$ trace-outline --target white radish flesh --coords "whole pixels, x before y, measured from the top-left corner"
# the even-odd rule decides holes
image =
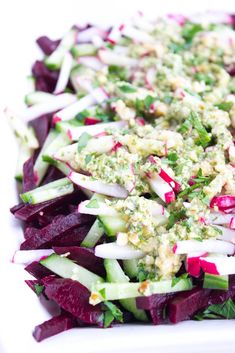
[[[152,189],[164,202],[169,203],[173,202],[175,200],[175,196],[174,192],[169,184],[162,179],[159,175],[156,175],[148,179],[150,186]]]
[[[104,66],[98,58],[91,56],[86,56],[78,58],[78,63],[90,68],[96,71],[100,71]]]
[[[223,233],[219,235],[218,236],[217,238],[222,240],[225,241],[230,242],[234,244],[235,244],[235,231],[231,229],[224,227],[220,226],[216,226],[216,228],[221,229],[219,230]]]
[[[45,257],[46,257],[54,253],[54,251],[49,249],[42,249],[40,250],[20,250],[16,251],[13,257],[12,262],[19,264],[24,264],[26,265],[34,261],[38,261]]]
[[[136,59],[125,56],[121,56],[118,54],[113,52],[113,51],[106,49],[100,49],[98,54],[100,59],[104,64],[109,65],[116,65],[126,67],[133,67],[137,65],[138,63],[138,61]]]
[[[82,174],[74,172],[71,172],[68,177],[74,183],[82,187],[97,193],[99,194],[120,198],[126,198],[128,195],[128,191],[121,186],[117,184],[106,184],[101,181],[97,180],[94,180],[92,177],[86,176]]]
[[[235,257],[215,257],[209,256],[204,258],[200,258],[200,265],[204,272],[215,275],[224,275],[235,274]]]
[[[213,224],[217,225],[230,224],[231,220],[235,217],[235,214],[226,214],[218,212],[212,212],[209,216],[209,221]]]
[[[59,95],[58,95],[51,98],[44,102],[35,105],[28,108],[24,111],[21,114],[22,117],[28,121],[36,118],[42,115],[52,113],[57,111],[69,105],[74,103],[77,99],[76,95],[68,93],[64,93]]]
[[[142,251],[138,250],[135,249],[130,246],[126,245],[125,246],[121,246],[115,243],[110,243],[108,244],[103,244],[96,246],[95,251],[95,255],[98,257],[112,259],[122,259],[120,260],[136,259],[140,258],[144,256],[144,254]]]
[[[208,240],[199,241],[195,240],[186,240],[177,242],[175,246],[173,248],[173,252],[176,254],[186,254],[194,252],[209,252],[232,255],[235,251],[235,245],[228,242],[223,241],[219,240],[212,240],[210,239]]]
[[[54,92],[55,95],[64,91],[67,85],[69,80],[70,72],[72,68],[73,63],[73,59],[72,55],[68,52],[64,56],[60,71],[59,75]]]

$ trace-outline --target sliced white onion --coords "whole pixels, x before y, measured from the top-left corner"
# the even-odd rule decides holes
[[[115,243],[110,243],[108,244],[102,244],[95,247],[95,255],[98,257],[110,259],[118,259],[122,260],[135,259],[141,258],[145,255],[142,251],[134,249],[130,246],[126,245],[125,246],[121,246]]]

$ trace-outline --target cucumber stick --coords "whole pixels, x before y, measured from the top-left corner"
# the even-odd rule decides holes
[[[203,288],[214,289],[228,290],[229,288],[229,276],[227,275],[221,276],[223,275],[213,275],[206,273],[205,272],[204,277]]]
[[[97,49],[93,44],[83,43],[82,44],[78,44],[72,47],[71,50],[72,55],[76,58],[83,56],[91,56],[96,55],[97,51]]]
[[[113,216],[100,216],[98,217],[102,224],[107,235],[110,236],[114,236],[119,232],[125,232],[126,230],[126,223],[121,217]]]
[[[40,91],[33,91],[35,92],[31,92],[25,96],[25,103],[29,106],[44,102],[46,101],[54,98],[54,95],[46,92]]]
[[[102,225],[99,220],[100,219],[96,219],[89,231],[84,239],[81,244],[81,246],[89,248],[93,248],[102,236],[104,232],[103,226]]]
[[[90,290],[91,290],[92,286],[98,283],[104,282],[103,278],[80,266],[76,264],[72,261],[65,257],[60,256],[56,254],[53,254],[51,255],[45,259],[40,261],[42,265],[58,275],[64,278],[68,278],[79,281],[80,283]]]
[[[74,188],[72,183],[67,177],[60,179],[47,184],[25,193],[19,195],[24,203],[28,203],[35,204],[47,201],[55,198],[61,196],[69,194],[73,192]]]
[[[129,278],[127,277],[119,264],[117,260],[106,259],[104,260],[104,264],[107,274],[107,279],[109,282],[116,283],[116,282],[125,284],[129,282]],[[120,300],[121,305],[127,310],[131,312],[135,317],[137,319],[143,321],[148,321],[147,315],[146,314],[144,310],[137,309],[136,304],[135,298],[126,298],[128,299],[124,299]]]
[[[26,145],[22,143],[21,143],[19,147],[19,152],[17,162],[16,170],[15,175],[15,179],[18,181],[22,181],[23,177],[23,166],[26,161],[31,157],[32,153],[32,149],[31,149]]]
[[[132,259],[130,260],[123,260],[123,265],[125,273],[131,278],[136,278],[138,274],[138,260],[136,259]]]

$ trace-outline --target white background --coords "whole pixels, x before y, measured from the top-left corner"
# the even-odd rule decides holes
[[[22,268],[11,264],[10,260],[22,236],[19,225],[9,214],[8,208],[16,203],[15,186],[13,178],[16,159],[17,147],[1,112],[3,107],[8,104],[17,109],[21,108],[23,95],[26,91],[25,77],[30,71],[32,61],[41,56],[33,41],[39,36],[44,34],[56,38],[60,37],[72,24],[90,22],[95,22],[101,24],[110,24],[123,22],[137,10],[141,10],[153,17],[166,12],[186,13],[211,9],[216,10],[226,10],[235,13],[235,0],[199,0],[195,1],[169,0],[115,0],[111,1],[101,0],[30,0],[2,0],[0,4],[0,353],[61,353],[69,350],[74,353],[111,352],[134,353],[156,352],[205,353],[214,352],[235,352],[234,322],[188,322],[173,326],[154,327],[150,326],[131,326],[105,330],[93,329],[72,330],[38,344],[31,337],[32,328],[50,316],[43,310],[34,293],[28,289],[23,280],[29,277]]]

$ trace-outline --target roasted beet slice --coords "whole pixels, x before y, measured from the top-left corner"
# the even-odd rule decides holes
[[[190,319],[194,314],[208,306],[210,294],[211,290],[204,289],[198,288],[193,288],[195,289],[178,294],[171,300],[167,306],[167,310],[170,322],[173,323],[178,323],[178,322]]]
[[[52,115],[50,114],[45,114],[47,115],[43,115],[31,121],[30,121],[29,125],[33,127],[37,138],[39,143],[39,145],[40,149],[43,145],[48,134],[50,126],[50,123]]]
[[[10,212],[14,215],[15,213],[25,206],[25,204],[24,203],[20,203],[10,208]]]
[[[233,299],[235,298],[235,291],[233,290],[224,291],[222,290],[212,290],[209,297],[209,301],[208,305],[218,304],[222,303],[230,298]]]
[[[54,91],[56,83],[58,79],[59,72],[57,71],[52,71],[47,68],[43,61],[36,61],[33,66],[32,69],[32,73],[35,78],[36,82],[36,89],[39,90],[39,88],[43,91],[52,93]],[[38,88],[39,84],[40,82],[40,88],[39,86]]]
[[[25,192],[29,191],[35,188],[36,187],[33,168],[34,164],[33,157],[31,157],[24,163],[23,168],[23,186],[22,191]]]
[[[64,175],[61,171],[56,168],[52,166],[50,166],[42,182],[42,185],[44,185],[48,183],[52,182],[56,180],[64,177]]]
[[[39,263],[40,262],[34,261],[25,267],[25,270],[34,277],[38,280],[40,280],[45,277],[47,277],[54,274],[54,273]]]
[[[41,342],[43,340],[47,338],[68,330],[77,326],[77,322],[75,318],[71,315],[65,313],[61,313],[60,315],[54,317],[35,327],[34,332],[33,330],[33,335],[37,342]]]
[[[62,207],[66,208],[66,205],[70,204],[70,202],[76,201],[76,203],[79,203],[84,197],[84,193],[75,191],[74,193],[56,198],[52,200],[33,205],[29,204],[21,204],[13,207],[11,210],[15,217],[23,221],[27,221],[27,222],[31,221],[36,220],[39,214],[43,215],[45,213],[50,213],[54,214],[57,208],[62,206]]]
[[[103,259],[99,258],[94,255],[94,251],[91,249],[84,248],[77,246],[66,246],[64,247],[53,247],[53,250],[58,254],[65,254],[69,253],[68,258],[76,262],[81,266],[86,268],[92,272],[93,272],[101,276],[105,276],[105,271],[103,263]]]
[[[58,46],[60,42],[60,40],[51,40],[49,37],[45,36],[40,36],[36,41],[38,45],[45,55],[49,55],[53,53]]]
[[[168,301],[174,297],[174,293],[171,293],[167,294],[154,294],[150,296],[145,296],[136,298],[136,304],[138,309],[149,310],[154,308],[158,308],[164,306]]]
[[[43,228],[38,230],[29,238],[24,241],[21,245],[21,250],[25,250],[36,249],[44,248],[46,244],[46,248],[50,247],[51,243],[56,237],[61,236],[67,232],[81,225],[86,224],[92,221],[92,217],[88,215],[83,215],[76,212],[63,217]]]
[[[87,234],[91,226],[91,224],[87,224],[80,227],[74,229],[67,232],[63,235],[55,238],[51,241],[51,246],[60,246],[58,247],[65,246],[79,246]]]
[[[88,324],[95,324],[99,326],[103,326],[102,311],[100,304],[93,306],[89,304],[90,291],[77,281],[69,279],[57,278],[51,276],[43,279],[42,282],[45,287],[45,293],[47,297],[54,300],[59,306],[84,322]]]

